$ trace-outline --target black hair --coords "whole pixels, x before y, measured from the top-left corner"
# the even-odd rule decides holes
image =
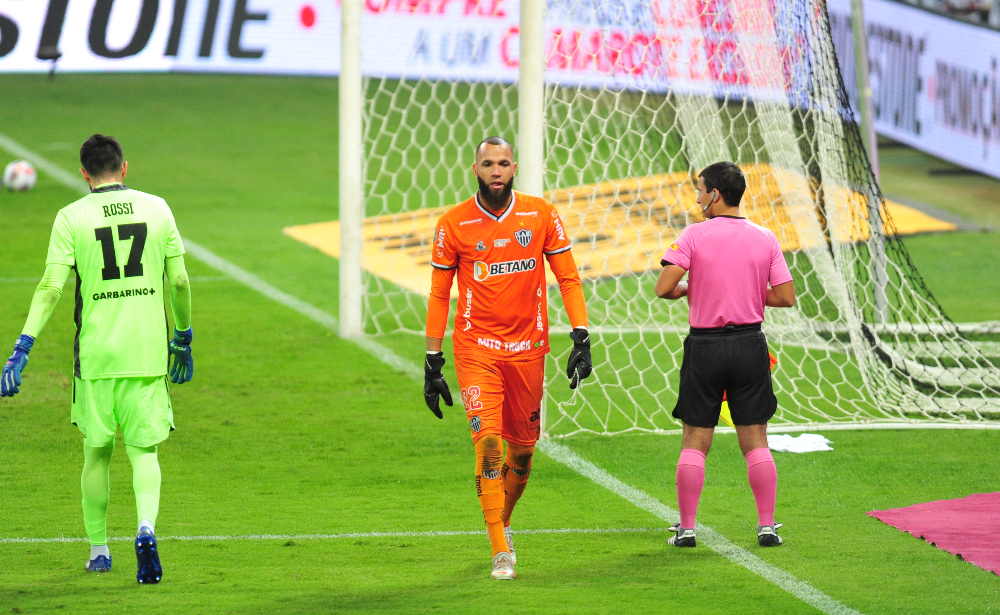
[[[481,148],[486,144],[503,146],[507,146],[513,154],[513,147],[507,140],[499,136],[488,136],[478,144],[475,150],[475,155],[477,160]]]
[[[706,191],[718,190],[725,203],[731,207],[738,207],[746,188],[746,180],[740,168],[732,162],[716,162],[704,168],[699,175],[705,180]]]
[[[120,171],[124,161],[123,150],[118,140],[113,137],[100,134],[94,134],[85,141],[80,150],[80,162],[85,171],[93,178],[102,178]]]

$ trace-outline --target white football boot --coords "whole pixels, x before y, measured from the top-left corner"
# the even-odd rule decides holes
[[[512,531],[509,526],[504,528],[505,537],[507,546],[512,560],[512,564],[516,565],[517,561],[516,553],[514,548],[514,544],[512,536]]]
[[[492,558],[492,569],[491,578],[498,580],[512,580],[516,578],[512,560],[510,553],[501,551]]]

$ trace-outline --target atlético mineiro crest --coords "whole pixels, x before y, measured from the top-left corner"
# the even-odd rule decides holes
[[[522,228],[515,232],[514,235],[516,240],[521,246],[526,248],[530,242],[532,237],[532,231],[528,229],[524,229]]]
[[[481,420],[479,416],[473,416],[469,421],[469,425],[472,430],[473,431],[478,433],[481,428]]]
[[[477,244],[475,248],[476,251],[485,251],[487,248],[483,241],[481,239]]]

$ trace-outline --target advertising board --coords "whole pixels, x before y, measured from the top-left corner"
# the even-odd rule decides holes
[[[49,70],[50,62],[38,58],[44,48],[57,48],[62,55],[58,62],[58,70],[67,72],[142,71],[192,71],[330,75],[338,74],[340,62],[340,10],[335,1],[311,2],[275,0],[0,0],[0,72],[40,72]]]
[[[140,71],[232,72],[336,76],[340,66],[340,8],[337,0],[0,0],[0,72],[45,72],[51,67],[44,50],[59,49],[58,70],[71,72]],[[547,81],[598,88],[667,91],[734,98],[772,99],[808,91],[809,65],[794,53],[805,34],[783,24],[799,23],[786,13],[793,4],[761,0],[660,0],[655,2],[578,0],[548,0],[544,33]],[[1000,178],[1000,32],[954,20],[892,0],[865,0],[876,131],[961,165]],[[519,64],[519,3],[515,0],[362,0],[362,71],[369,76],[444,78],[515,83]],[[850,28],[850,0],[828,0],[832,32],[846,86],[854,92],[854,68]]]
[[[875,129],[880,133],[944,159],[995,177],[1000,177],[1000,83],[998,79],[998,61],[1000,57],[1000,32],[981,26],[973,25],[890,0],[865,0],[864,8],[868,43]],[[839,63],[852,100],[856,100],[849,0],[830,0],[828,7]]]
[[[57,48],[62,54],[59,71],[208,71],[336,75],[339,71],[340,15],[338,2],[313,0],[0,0],[0,72],[47,71],[50,63],[38,58],[43,48]],[[782,51],[788,33],[776,34],[774,3],[760,0],[662,2],[549,0],[545,36],[548,80],[595,87],[630,88],[737,96],[783,96],[793,71]],[[362,33],[363,72],[376,75],[515,82],[519,64],[519,4],[514,0],[363,0]]]

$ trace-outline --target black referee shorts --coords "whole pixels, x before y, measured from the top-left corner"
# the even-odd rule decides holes
[[[710,428],[718,425],[724,391],[726,394],[734,425],[749,425],[766,423],[776,412],[777,401],[773,391],[766,339],[759,323],[711,329],[692,329],[684,344],[684,352],[680,375],[679,395],[672,416],[691,426]]]

